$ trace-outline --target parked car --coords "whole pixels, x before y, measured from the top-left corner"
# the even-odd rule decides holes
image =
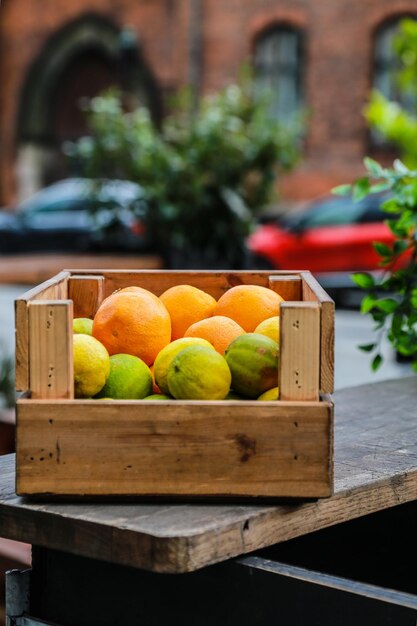
[[[315,201],[299,212],[285,215],[271,222],[261,224],[248,240],[248,246],[253,257],[252,267],[282,269],[306,269],[311,271],[326,289],[344,289],[354,287],[350,275],[356,271],[369,271],[380,272],[379,258],[373,247],[373,242],[392,243],[394,238],[384,220],[394,215],[389,215],[381,210],[381,203],[387,199],[386,195],[381,194],[368,197],[356,203],[352,199],[333,196],[328,196]]]
[[[141,226],[140,218],[145,206],[144,192],[140,186],[130,181],[116,180],[106,180],[97,185],[97,181],[79,178],[74,178],[61,181],[43,189],[27,200],[18,205],[14,210],[0,210],[0,254],[30,252],[63,252],[114,251],[139,252],[144,251],[146,245]]]

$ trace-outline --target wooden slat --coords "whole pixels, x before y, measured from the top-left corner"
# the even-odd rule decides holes
[[[313,302],[285,302],[281,304],[280,323],[280,350],[279,387],[281,400],[318,400],[319,396],[320,332],[320,304]]]
[[[103,299],[104,289],[104,277],[87,275],[83,276],[78,275],[72,276],[68,279],[68,298],[73,300],[73,312],[74,318],[84,317],[92,319],[94,316]]]
[[[324,402],[306,403],[301,413],[297,403],[217,402],[184,402],[98,401],[52,402],[24,400],[19,402],[17,431],[18,490],[20,494],[131,495],[212,496],[313,497],[328,496],[331,492],[329,463],[332,425],[332,405]]]
[[[334,302],[317,281],[309,272],[301,272],[302,284],[302,298],[306,301],[315,301],[320,303],[321,307],[321,341],[320,374],[320,389],[322,393],[332,393],[334,390],[334,368],[335,314],[335,306]]]
[[[15,350],[16,356],[16,390],[20,391],[24,391],[30,388],[29,371],[29,348],[28,325],[28,313],[27,306],[28,302],[35,300],[46,300],[67,299],[67,281],[70,275],[68,271],[63,271],[56,276],[48,280],[20,296],[15,302],[15,318],[16,346]]]
[[[272,274],[269,278],[269,286],[272,290],[277,292],[285,301],[297,301],[301,300],[301,277],[296,275],[278,276],[272,276]]]
[[[29,349],[29,371],[30,389],[33,398],[74,398],[73,385],[72,327],[72,301],[67,299],[62,301],[33,301],[28,303]]]
[[[217,299],[226,291],[232,287],[243,284],[251,284],[269,287],[269,276],[274,275],[280,275],[298,274],[298,272],[284,272],[280,271],[274,272],[267,271],[261,272],[233,271],[227,272],[197,271],[178,271],[174,272],[160,271],[108,271],[104,270],[100,273],[105,277],[105,298],[117,289],[132,286],[139,286],[149,290],[157,295],[161,295],[167,289],[177,284],[188,284],[202,289]]]

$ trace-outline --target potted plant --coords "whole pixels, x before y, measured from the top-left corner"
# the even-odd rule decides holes
[[[150,248],[158,252],[168,267],[211,268],[240,268],[246,263],[245,240],[253,225],[255,216],[270,202],[278,170],[292,168],[298,156],[299,121],[285,126],[270,118],[267,98],[257,96],[249,82],[239,85],[232,85],[216,95],[203,97],[198,112],[192,113],[190,98],[186,93],[177,99],[172,111],[157,129],[145,107],[126,112],[121,94],[113,91],[91,100],[85,108],[90,134],[71,146],[70,154],[81,164],[86,175],[93,178],[122,178],[137,182],[145,189],[148,206],[141,215]]]

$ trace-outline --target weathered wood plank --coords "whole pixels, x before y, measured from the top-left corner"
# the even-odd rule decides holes
[[[78,318],[83,317],[92,319],[94,316],[103,299],[104,291],[104,277],[100,276],[86,275],[85,276],[75,275],[68,278],[68,298],[73,300],[73,312],[74,318]]]
[[[231,287],[243,284],[251,284],[269,287],[269,276],[299,274],[295,272],[272,272],[268,271],[260,272],[232,271],[228,272],[196,271],[189,270],[172,273],[161,271],[146,271],[140,272],[124,271],[103,271],[102,274],[105,278],[105,298],[117,289],[132,286],[138,286],[148,289],[157,295],[161,295],[165,290],[176,284],[188,284],[202,289],[217,299]]]
[[[18,402],[18,426],[17,435],[18,475],[17,490],[19,494],[130,495],[149,495],[202,496],[317,497],[330,495],[329,464],[332,423],[331,404],[326,402],[306,403],[301,413],[296,403],[220,402],[184,402],[82,401],[59,403],[29,400]]]
[[[335,306],[334,302],[317,281],[309,272],[301,272],[302,286],[302,299],[305,301],[315,301],[320,303],[321,307],[321,351],[320,374],[320,389],[322,393],[332,393],[334,390],[334,343],[335,321]]]
[[[319,400],[320,351],[320,305],[316,302],[282,302],[280,309],[280,361],[278,386],[281,400]]]
[[[72,300],[52,301],[36,300],[28,302],[28,332],[30,349],[29,360],[29,372],[30,390],[33,398],[74,398],[73,381],[72,321]]]
[[[301,277],[297,275],[289,275],[275,276],[271,275],[269,278],[269,288],[275,291],[286,301],[297,301],[301,300]]]
[[[30,388],[29,371],[29,339],[28,312],[27,308],[28,302],[36,300],[44,300],[67,299],[67,281],[70,275],[68,271],[63,271],[45,282],[21,295],[15,302],[15,317],[16,347],[15,351],[16,357],[16,390],[20,391],[24,391]]]
[[[336,392],[335,449],[335,492],[332,497],[313,502],[263,506],[184,504],[119,504],[33,503],[15,496],[14,456],[0,457],[0,536],[107,561],[163,572],[182,572],[189,571],[323,528],[417,499],[417,412],[416,397],[417,379],[412,377],[343,390]]]

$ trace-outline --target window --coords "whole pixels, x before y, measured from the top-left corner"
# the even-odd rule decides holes
[[[256,85],[258,89],[267,89],[271,94],[271,111],[272,115],[282,121],[288,121],[300,110],[302,97],[301,96],[301,37],[298,31],[289,27],[275,27],[261,35],[256,42],[254,60]]]
[[[409,92],[405,93],[398,85],[398,73],[401,66],[394,47],[394,43],[404,16],[379,27],[375,37],[374,56],[374,74],[373,87],[381,93],[388,99],[392,101],[397,102],[405,109],[409,111],[415,111],[416,106],[415,97]],[[378,143],[382,141],[380,137],[374,136]]]

